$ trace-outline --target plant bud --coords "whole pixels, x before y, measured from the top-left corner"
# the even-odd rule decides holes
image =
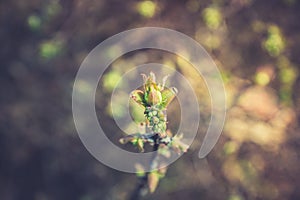
[[[157,111],[155,110],[153,111],[152,112],[153,116],[156,116],[157,115]]]
[[[147,99],[146,99],[148,104],[152,106],[152,105],[156,105],[161,103],[162,101],[162,96],[160,91],[159,90],[151,89],[152,90],[148,92],[147,95]]]
[[[158,119],[160,118],[154,117],[153,118],[153,123],[155,124],[159,123],[160,120]]]

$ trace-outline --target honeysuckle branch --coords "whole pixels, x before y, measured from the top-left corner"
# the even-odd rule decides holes
[[[161,157],[165,157],[168,158],[170,153],[169,149],[173,149],[175,152],[180,153],[186,152],[188,146],[180,141],[181,137],[180,135],[171,136],[173,135],[167,128],[167,107],[175,97],[178,91],[175,87],[166,88],[165,86],[168,76],[165,76],[162,81],[162,84],[156,83],[156,78],[154,73],[150,72],[149,76],[142,74],[144,83],[143,86],[143,90],[135,90],[131,92],[130,97],[138,104],[144,107],[145,125],[145,133],[137,133],[126,136],[119,140],[123,144],[130,142],[137,147],[142,153],[144,150],[144,144],[148,143],[153,146],[153,151],[155,151],[155,155],[151,161],[151,167],[152,171],[143,174],[140,178],[140,182],[131,196],[130,199],[137,199],[143,193],[154,192],[160,179],[166,174],[166,168],[162,168],[158,167]]]

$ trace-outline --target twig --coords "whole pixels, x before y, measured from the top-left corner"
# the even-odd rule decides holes
[[[132,194],[131,194],[129,199],[132,200],[138,200],[142,197],[148,194],[149,193],[148,184],[148,178],[149,172],[146,172],[144,176],[140,177],[135,189],[133,190]],[[152,165],[154,160],[155,160],[158,153],[156,151],[158,150],[160,142],[159,138],[159,134],[155,133],[157,134],[151,134],[151,140],[154,141],[153,150],[155,152],[156,152],[150,164]],[[148,136],[150,135],[149,133]]]

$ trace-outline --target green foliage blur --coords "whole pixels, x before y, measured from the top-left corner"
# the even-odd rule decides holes
[[[160,182],[155,192],[143,199],[210,199],[235,200],[258,199],[300,199],[300,161],[299,157],[300,147],[299,127],[300,117],[300,80],[299,76],[300,52],[299,0],[274,0],[270,1],[248,0],[176,0],[172,1],[136,0],[87,1],[79,0],[35,0],[23,1],[11,0],[1,4],[0,9],[1,62],[0,85],[2,91],[0,109],[0,198],[9,200],[22,199],[46,200],[55,199],[74,199],[79,200],[112,199],[120,200],[128,199],[138,182],[134,175],[119,172],[109,168],[100,163],[90,155],[81,142],[75,130],[72,113],[72,89],[77,70],[89,52],[98,44],[114,34],[133,28],[151,26],[170,28],[184,33],[203,45],[218,67],[224,82],[227,99],[227,119],[221,136],[217,144],[206,159],[198,160],[198,152],[203,138],[209,126],[212,105],[205,81],[190,64],[187,60],[169,53],[149,49],[129,53],[119,58],[111,64],[100,79],[95,98],[96,102],[95,108],[100,123],[110,140],[121,148],[135,153],[136,149],[126,145],[122,146],[118,142],[121,137],[134,131],[132,123],[138,124],[145,119],[141,108],[133,104],[127,92],[118,88],[128,89],[129,82],[120,82],[121,77],[129,70],[127,81],[141,79],[140,72],[133,69],[139,65],[152,62],[162,63],[183,74],[192,86],[199,101],[201,120],[197,137],[187,153],[173,164]],[[180,123],[180,112],[184,112],[184,106],[175,101],[168,107],[168,128],[175,133]],[[130,106],[130,113],[134,119],[121,131],[113,118],[121,119],[127,114],[126,105]],[[82,81],[80,91],[84,99],[84,95],[91,91],[91,86]],[[121,51],[120,47],[114,47],[107,56],[112,57]],[[155,172],[152,178],[157,178],[159,173]],[[169,72],[157,70],[163,75]]]

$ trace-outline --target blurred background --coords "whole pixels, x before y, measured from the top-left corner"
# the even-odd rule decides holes
[[[226,90],[228,111],[224,130],[216,146],[206,159],[199,160],[197,154],[201,143],[196,141],[185,155],[169,167],[166,177],[162,179],[156,192],[144,199],[219,199],[234,200],[257,199],[300,199],[300,134],[299,130],[300,114],[300,80],[299,76],[300,58],[300,0],[216,0],[210,1],[184,0],[162,1],[80,0],[35,0],[23,1],[11,0],[0,3],[0,38],[1,42],[0,57],[1,61],[0,78],[1,97],[0,112],[0,199],[7,200],[63,200],[126,199],[134,189],[137,182],[137,176],[116,171],[105,166],[91,156],[81,142],[76,132],[72,116],[71,103],[72,87],[76,73],[82,61],[93,48],[108,37],[128,29],[147,26],[155,26],[169,28],[182,32],[202,44],[212,57],[221,71]],[[172,67],[186,76],[194,87],[200,100],[201,120],[199,131],[199,139],[205,134],[210,116],[210,103],[207,90],[201,79],[185,61],[173,55],[153,50],[145,50],[131,53],[122,57],[110,66],[99,83],[96,106],[97,112],[103,114],[101,124],[106,124],[105,129],[112,141],[117,144],[123,133],[115,125],[109,105],[110,94],[125,69],[117,66],[132,66],[149,62],[163,63]],[[178,111],[175,103],[170,108],[169,122],[170,129],[176,129]],[[117,115],[122,116],[122,109],[117,109]]]

